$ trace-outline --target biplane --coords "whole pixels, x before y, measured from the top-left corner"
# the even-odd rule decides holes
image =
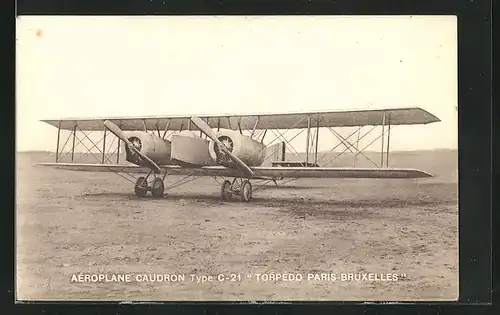
[[[252,181],[278,184],[284,178],[415,178],[432,177],[429,173],[417,169],[389,167],[390,137],[391,126],[425,124],[441,121],[437,117],[420,108],[387,109],[274,114],[131,117],[42,120],[58,129],[56,157],[55,163],[41,163],[41,165],[76,171],[103,171],[114,172],[133,183],[135,194],[143,198],[149,191],[153,197],[164,197],[166,191],[200,176],[212,176],[220,185],[222,199],[227,201],[238,195],[242,201],[251,201],[254,191]],[[330,151],[334,150],[340,145],[346,147],[337,156],[349,150],[357,155],[364,155],[375,166],[370,168],[348,167],[329,167],[320,165],[318,147],[319,137],[322,130],[330,131],[339,141]],[[304,131],[306,135],[304,160],[298,161],[286,160],[286,149],[290,147],[293,139]],[[78,163],[74,160],[76,139],[97,160],[96,164]],[[374,163],[362,151],[381,138],[380,163]],[[351,138],[357,133],[357,142],[379,128],[382,132],[361,150]],[[184,177],[169,186],[165,186],[167,175],[180,175]],[[358,128],[347,136],[343,136],[334,128],[353,127]],[[109,133],[115,136],[116,146],[111,150],[107,144]],[[93,131],[103,135],[100,141],[93,141],[89,135]],[[60,147],[61,131],[69,133],[62,148]],[[120,149],[125,151],[126,164],[120,162]],[[263,166],[268,155],[273,157],[272,165]],[[72,148],[64,154],[64,149],[71,139]],[[297,135],[291,137],[286,134],[291,130],[298,130]],[[274,134],[273,140],[263,141],[270,133]],[[67,162],[63,160],[70,154],[72,159]],[[90,148],[84,142],[85,138],[91,143]],[[369,131],[361,131],[366,127],[370,127]],[[116,154],[116,162],[110,160]],[[136,178],[133,174],[145,174]]]

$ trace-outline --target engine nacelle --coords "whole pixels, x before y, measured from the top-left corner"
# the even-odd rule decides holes
[[[225,129],[222,129],[216,133],[216,137],[225,145],[227,149],[249,166],[260,166],[264,161],[266,152],[266,148],[264,144],[249,137],[241,134],[237,131]],[[209,145],[209,152],[213,160],[223,164],[229,159],[219,148],[212,140]]]
[[[171,145],[170,141],[161,138],[155,135],[141,131],[129,131],[124,133],[128,140],[142,153],[159,165],[172,164],[170,159],[171,157]],[[136,154],[125,144],[126,160],[137,165],[141,165],[141,158]]]

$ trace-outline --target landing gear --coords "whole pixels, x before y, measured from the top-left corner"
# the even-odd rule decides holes
[[[154,178],[150,185],[148,185],[148,177],[153,173],[151,172],[145,177],[139,177],[136,181],[134,188],[135,193],[137,197],[142,197],[146,196],[147,192],[151,190],[151,195],[156,198],[160,198],[164,196],[165,188],[164,181],[167,173],[162,177],[157,177],[155,173]]]
[[[240,190],[240,195],[242,199],[244,202],[248,202],[252,197],[252,187],[251,183],[247,180],[245,180]]]
[[[221,188],[221,196],[222,200],[226,201],[230,201],[232,198],[233,193],[232,190],[232,185],[230,181],[226,180],[225,180],[222,185]]]
[[[148,189],[147,180],[145,177],[139,177],[136,182],[134,188],[136,196],[140,197],[144,197],[147,193]]]
[[[241,196],[242,201],[247,202],[252,199],[252,186],[249,180],[239,179],[239,182],[236,178],[231,182],[226,180],[222,183],[221,188],[221,196],[222,200],[227,201],[231,201],[233,194]]]
[[[151,193],[153,197],[157,198],[161,198],[163,195],[165,190],[164,183],[162,179],[157,177],[154,180],[151,187]]]

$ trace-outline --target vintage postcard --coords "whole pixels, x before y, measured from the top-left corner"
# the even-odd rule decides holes
[[[457,18],[452,16],[20,16],[17,20],[16,49],[16,300],[193,301],[451,301],[458,299],[458,155]]]

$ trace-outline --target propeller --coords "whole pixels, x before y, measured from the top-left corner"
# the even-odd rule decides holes
[[[104,121],[104,126],[112,133],[125,143],[130,149],[131,150],[138,155],[144,160],[147,162],[149,168],[154,171],[154,172],[159,173],[161,172],[161,168],[153,161],[139,150],[137,148],[134,144],[129,141],[121,129],[109,120],[105,120],[107,121]]]
[[[227,148],[216,136],[215,132],[211,129],[209,125],[199,117],[193,116],[191,120],[197,127],[213,141],[218,145],[219,149],[229,156],[229,157],[244,174],[249,177],[255,177],[255,174],[249,166],[247,165],[240,159],[230,151]]]

